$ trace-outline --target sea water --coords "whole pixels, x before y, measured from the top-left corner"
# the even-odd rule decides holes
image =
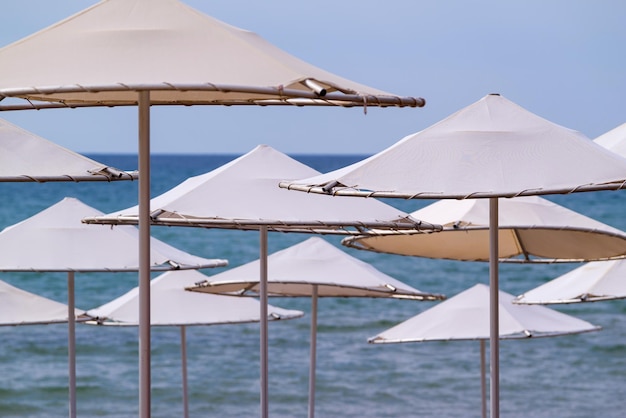
[[[460,341],[371,345],[367,339],[433,306],[435,302],[367,299],[328,298],[319,300],[316,411],[317,417],[479,417],[481,413],[480,354],[478,341]],[[500,341],[500,409],[502,417],[624,417],[626,408],[626,301],[617,301],[550,307],[603,327],[602,331],[562,337]],[[187,327],[189,405],[191,417],[259,417],[259,324],[240,324]],[[68,415],[67,325],[65,324],[0,327],[0,417],[62,417]],[[77,325],[77,415],[85,417],[134,417],[138,415],[138,329]],[[306,417],[308,404],[309,317],[269,324],[269,409],[271,417]],[[137,182],[108,183],[0,184],[0,228],[12,225],[70,196],[107,213],[137,204]],[[452,296],[478,283],[488,283],[488,263],[435,260],[371,253],[342,247],[338,237],[323,237],[347,253],[420,290]],[[153,327],[152,332],[152,416],[165,418],[183,416],[179,327]],[[255,232],[153,227],[152,235],[185,251],[205,257],[227,258],[231,268],[258,259],[259,237]],[[237,157],[222,155],[157,155],[152,157],[152,196],[156,196],[193,175],[203,174]],[[76,273],[76,306],[82,309],[95,308],[137,286],[137,273]],[[626,191],[589,193],[549,197],[553,201],[625,231]],[[500,266],[500,290],[517,295],[570,271],[581,264],[517,265]],[[20,288],[62,302],[67,302],[67,281],[64,273],[0,273],[0,279]],[[322,173],[360,160],[365,156],[294,156]],[[307,239],[308,235],[269,233],[270,254]],[[136,157],[124,155],[96,155],[92,158],[122,169],[136,169]],[[273,305],[310,313],[310,298],[278,298],[269,300]],[[433,202],[389,200],[389,204],[410,212]],[[204,270],[209,276],[225,269]]]

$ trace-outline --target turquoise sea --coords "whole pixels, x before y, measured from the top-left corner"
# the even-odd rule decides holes
[[[479,343],[475,341],[370,345],[366,339],[429,308],[436,302],[331,298],[319,300],[316,417],[481,417]],[[604,327],[602,331],[571,336],[501,342],[500,379],[501,417],[625,417],[626,412],[626,300],[551,307]],[[190,417],[259,417],[259,324],[187,327]],[[67,328],[66,324],[0,327],[0,417],[63,417],[68,415]],[[77,385],[78,415],[84,417],[134,417],[138,415],[138,329],[77,325]],[[269,408],[271,417],[306,417],[308,397],[309,317],[269,324]],[[108,183],[0,184],[0,229],[23,220],[71,195],[106,213],[137,204],[137,182]],[[488,265],[484,263],[434,260],[371,253],[340,247],[339,237],[323,237],[350,254],[419,289],[452,296],[478,283],[488,283]],[[182,402],[179,328],[161,327],[152,329],[152,417],[182,417]],[[232,268],[258,258],[258,234],[253,232],[154,227],[152,235],[195,255],[228,259]],[[190,176],[207,172],[237,157],[222,155],[157,155],[152,158],[152,195],[160,194]],[[559,204],[626,231],[626,191],[547,197]],[[137,285],[137,274],[120,273],[76,274],[76,305],[87,310],[114,299]],[[501,265],[500,289],[517,295],[579,266],[579,264],[527,265]],[[67,299],[66,274],[0,273],[0,279],[26,290],[63,302]],[[293,156],[322,172],[341,167],[365,157],[363,156]],[[269,253],[308,239],[308,235],[269,233]],[[95,159],[125,170],[137,168],[135,155],[90,155]],[[309,298],[280,298],[270,300],[273,305],[310,312]],[[408,212],[432,202],[428,201],[387,201]]]

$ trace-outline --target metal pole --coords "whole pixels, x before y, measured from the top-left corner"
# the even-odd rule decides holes
[[[150,203],[150,91],[140,91],[138,100],[139,122],[138,166],[139,170],[139,206],[138,210],[139,242],[139,366],[140,373],[139,390],[139,405],[141,418],[149,418],[151,413],[151,340],[150,327],[151,323],[150,316],[150,223],[149,219]]]
[[[267,226],[260,226],[260,289],[259,291],[260,301],[260,384],[261,418],[268,418],[269,413],[268,402],[268,295],[267,291],[268,269],[267,263],[268,253],[267,245],[268,241],[268,233]]]
[[[311,319],[310,342],[310,358],[309,381],[309,403],[308,418],[314,418],[315,408],[316,361],[316,349],[317,343],[316,339],[317,335],[317,321],[318,299],[318,285],[312,285],[311,312]]]
[[[485,350],[486,352],[485,345],[485,340],[481,339],[480,342],[480,350],[481,384],[481,394],[482,418],[487,418],[487,413],[486,392],[486,379]]]
[[[76,387],[76,369],[75,328],[75,297],[74,272],[69,271],[67,276],[68,308],[68,357],[69,379],[69,414],[70,418],[76,418],[77,414]]]
[[[184,414],[184,418],[189,418],[188,397],[188,388],[187,365],[187,359],[186,336],[186,326],[180,326],[181,350],[181,358],[182,376],[183,396]]]
[[[498,248],[499,244],[498,239],[498,198],[492,197],[489,201],[489,206],[490,210],[489,214],[490,222],[489,226],[490,248],[489,268],[490,272],[490,384],[490,392],[491,418],[499,418],[499,296],[498,269],[499,253]]]

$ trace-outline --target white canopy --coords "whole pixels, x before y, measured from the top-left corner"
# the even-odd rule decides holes
[[[277,296],[311,296],[313,286],[317,287],[317,296],[322,297],[384,297],[406,299],[429,300],[442,299],[442,296],[423,292],[405,284],[381,272],[372,266],[347,254],[320,237],[312,237],[300,243],[269,255],[267,260],[268,270],[268,295]],[[260,259],[217,274],[187,289],[192,291],[211,293],[228,293],[249,296],[257,296],[259,291],[259,269]]]
[[[594,142],[598,144],[623,157],[626,157],[626,123],[625,123],[601,135],[594,139]]]
[[[260,145],[248,153],[210,172],[190,178],[168,191],[150,200],[151,222],[158,225],[200,226],[217,228],[257,229],[262,225],[278,231],[339,232],[345,227],[353,226],[361,228],[376,227],[432,229],[437,227],[411,218],[405,213],[389,205],[374,199],[363,200],[337,199],[329,196],[309,195],[294,193],[279,188],[278,183],[282,180],[315,175],[319,172],[266,145]],[[138,207],[136,206],[109,215],[84,219],[88,222],[119,224],[138,224]]]
[[[67,305],[55,301],[20,289],[0,280],[0,326],[64,323],[68,321],[68,309]],[[84,311],[75,309],[75,314],[76,320],[82,321],[88,319]]]
[[[366,105],[424,106],[423,98],[402,98],[342,78],[297,59],[269,43],[254,33],[236,28],[203,14],[176,0],[104,0],[91,7],[19,41],[0,49],[0,95],[56,102],[64,106],[86,105],[97,106],[137,104],[137,90],[152,90],[151,104],[285,104],[296,97],[299,104],[342,105]]]
[[[515,303],[526,304],[550,304],[591,302],[626,298],[626,263],[623,259],[614,261],[590,262],[546,283],[526,292],[515,299]]]
[[[325,194],[435,199],[448,198],[511,197],[523,195],[566,193],[595,190],[626,188],[626,160],[597,145],[580,133],[552,123],[528,111],[499,95],[489,95],[424,130],[408,136],[385,150],[365,160],[317,177],[282,183],[281,187]]]
[[[136,179],[138,175],[136,172],[127,172],[112,168],[64,148],[8,122],[0,118],[0,182],[23,182],[72,181],[100,181],[129,180]]]
[[[82,224],[81,219],[87,216],[97,216],[103,213],[74,198],[66,198],[56,204],[23,221],[8,227],[0,232],[0,271],[66,271],[85,272],[108,271],[137,271],[139,266],[138,247],[138,230],[133,226],[112,227]],[[163,270],[217,267],[227,265],[226,260],[203,258],[186,253],[152,237],[151,246],[150,263],[152,271]]]
[[[386,343],[417,342],[443,340],[486,340],[490,338],[489,321],[489,287],[483,284],[478,284],[401,323],[369,339],[370,343]],[[512,303],[514,296],[499,290],[500,308],[500,339],[532,338],[571,334],[598,330],[601,328],[584,321],[542,306],[520,306]]]
[[[547,200],[537,196],[528,196],[499,200],[499,261],[543,262],[599,260],[613,258],[622,258],[626,256],[626,233]],[[379,231],[376,235],[345,238],[342,243],[350,247],[377,252],[434,258],[470,261],[489,261],[489,201],[484,199],[442,200],[411,213],[414,218],[426,220],[444,226],[443,231],[435,234],[413,234],[407,231]]]
[[[259,302],[255,299],[218,295],[206,295],[185,291],[185,288],[206,280],[207,276],[194,270],[166,272],[151,281],[151,326],[207,325],[259,322]],[[118,298],[99,307],[89,310],[88,314],[95,318],[98,324],[137,326],[139,322],[139,313],[138,288],[136,287]],[[268,311],[268,319],[272,320],[297,318],[302,316],[303,312],[278,308],[270,305]]]

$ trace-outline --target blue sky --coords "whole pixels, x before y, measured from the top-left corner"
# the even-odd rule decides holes
[[[367,116],[359,109],[316,108],[200,107],[158,107],[152,111],[152,152],[157,153],[245,153],[262,142],[286,153],[343,153],[370,154],[382,150],[407,135],[423,129],[491,93],[498,93],[540,116],[594,138],[626,121],[626,2],[619,0],[604,1],[570,0],[485,1],[357,0],[307,2],[288,0],[243,1],[185,0],[190,6],[232,25],[255,32],[284,50],[312,64],[352,80],[399,95],[424,97],[428,104],[422,109],[369,109]],[[136,108],[91,109],[3,112],[1,117],[68,148],[85,153],[136,153]],[[92,0],[21,0],[2,3],[3,24],[0,33],[0,45],[4,46],[96,3]]]

